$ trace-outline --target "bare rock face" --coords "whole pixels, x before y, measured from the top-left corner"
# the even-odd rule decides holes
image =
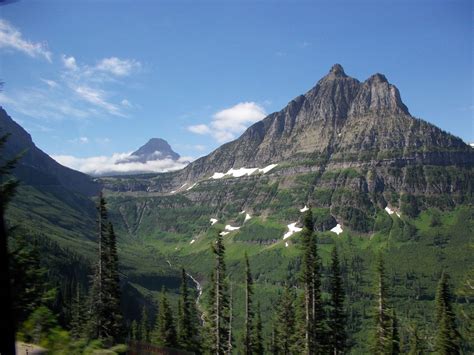
[[[412,117],[402,100],[398,89],[381,74],[375,74],[362,83],[346,74],[340,64],[335,64],[326,75],[310,90],[305,94],[297,97],[279,112],[273,113],[250,127],[236,140],[223,145],[210,154],[192,163],[179,174],[181,181],[195,180],[218,171],[226,171],[231,168],[250,167],[261,167],[273,163],[289,162],[293,163],[304,160],[323,160],[326,164],[336,166],[341,164],[348,166],[393,161],[404,164],[415,162],[439,165],[462,164],[474,164],[473,150],[461,140],[424,121]]]
[[[355,117],[365,115],[370,113],[380,115],[409,115],[408,109],[401,100],[399,91],[395,86],[389,83],[384,75],[376,73],[361,85],[359,92],[353,101],[348,115]]]

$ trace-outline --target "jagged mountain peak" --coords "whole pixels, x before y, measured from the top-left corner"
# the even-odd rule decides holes
[[[402,102],[399,90],[382,74],[376,73],[363,82],[345,74],[344,70],[340,64],[334,64],[326,76],[319,80],[316,85],[305,94],[297,97],[279,112],[275,112],[248,128],[241,137],[220,147],[210,154],[193,162],[179,174],[180,178],[177,184],[233,168],[260,168],[274,163],[319,160],[335,165],[352,166],[378,164],[380,157],[389,157],[384,163],[392,160],[398,164],[416,161],[434,165],[459,164],[467,164],[472,162],[474,157],[460,139],[449,134],[426,122],[418,120],[411,116],[406,105]]]
[[[343,68],[342,65],[338,64],[334,64],[331,68],[328,75],[334,77],[347,77],[346,73],[345,73]]]
[[[349,116],[360,116],[370,114],[383,116],[398,115],[410,115],[407,106],[402,102],[399,90],[395,85],[391,84],[383,74],[376,73],[363,82],[360,87],[357,95],[351,105],[349,112]]]
[[[388,81],[385,75],[379,73],[375,73],[365,81],[371,84],[380,83],[388,83]]]

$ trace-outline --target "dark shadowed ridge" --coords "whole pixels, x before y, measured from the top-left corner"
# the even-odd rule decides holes
[[[35,145],[30,135],[8,115],[4,109],[0,107],[0,135],[7,133],[11,134],[5,147],[4,158],[13,157],[23,152],[23,156],[18,163],[15,171],[15,175],[23,183],[36,186],[44,185],[51,186],[59,185],[69,190],[83,195],[90,196],[97,195],[100,189],[100,185],[89,176],[85,174],[66,167],[60,164],[38,148]]]

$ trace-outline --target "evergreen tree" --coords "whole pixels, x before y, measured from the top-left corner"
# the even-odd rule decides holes
[[[306,297],[304,293],[300,293],[296,299],[294,304],[295,314],[295,328],[293,349],[295,353],[301,354],[305,353],[306,345],[306,341],[305,337],[306,331]]]
[[[206,315],[206,320],[208,335],[208,347],[209,352],[220,355],[227,353],[227,349],[229,341],[229,324],[230,320],[229,301],[227,282],[226,277],[225,252],[225,248],[223,244],[222,236],[218,234],[214,245],[212,245],[212,251],[215,256],[215,266],[211,278],[211,282],[208,311]]]
[[[118,269],[118,258],[116,246],[116,237],[112,225],[108,221],[106,202],[101,192],[99,197],[98,210],[98,251],[99,257],[90,293],[89,336],[93,339],[99,339],[103,341],[105,345],[111,345],[119,341],[121,337],[122,327],[122,317],[120,309],[120,300],[121,296]]]
[[[107,228],[107,216],[106,203],[102,193],[99,195],[98,212],[98,251],[99,257],[96,265],[96,269],[91,289],[90,300],[89,329],[89,337],[93,339],[99,339],[104,340],[108,338],[108,332],[106,306],[107,299],[105,290],[106,278],[105,265],[108,259],[107,250],[108,241]]]
[[[9,174],[16,164],[18,157],[9,160],[5,160],[3,153],[0,157],[1,164],[0,167],[0,271],[0,283],[2,290],[0,293],[0,314],[3,314],[0,318],[0,331],[2,335],[0,338],[0,353],[9,354],[15,354],[15,320],[13,310],[12,293],[10,281],[11,279],[8,252],[8,236],[4,216],[7,205],[14,193],[19,181],[8,178]],[[0,151],[3,150],[9,135],[7,134],[0,137]]]
[[[40,254],[38,249],[34,243],[28,242],[25,236],[20,235],[13,237],[13,233],[10,232],[9,241],[9,257],[11,276],[11,285],[12,291],[15,296],[13,299],[13,308],[15,320],[14,326],[17,329],[21,323],[25,321],[31,313],[41,305],[45,303],[43,298],[48,298],[48,288],[51,289],[47,282],[46,269],[41,266],[40,261]]]
[[[294,304],[295,296],[289,286],[286,286],[282,295],[278,303],[276,315],[277,315],[275,334],[275,346],[278,354],[286,355],[295,353],[295,313]]]
[[[443,271],[438,286],[436,296],[436,322],[438,325],[438,329],[436,337],[436,349],[439,354],[456,354],[460,352],[460,337],[456,325],[456,317],[452,308],[451,300],[452,298],[449,285],[449,277],[447,273]]]
[[[233,331],[232,327],[233,317],[233,292],[232,283],[230,286],[229,308],[228,332],[227,343],[226,352],[228,355],[232,354],[233,348]]]
[[[118,258],[116,237],[112,223],[108,223],[107,251],[106,268],[105,270],[106,274],[106,280],[105,289],[107,301],[105,306],[108,319],[108,335],[112,338],[114,343],[118,342],[122,337],[123,333],[122,328],[123,330],[122,315],[120,306],[121,300],[121,295],[120,280],[118,266]]]
[[[253,337],[253,343],[252,354],[261,355],[265,354],[264,353],[263,334],[263,328],[261,316],[260,303],[257,304],[256,319]]]
[[[322,298],[321,289],[321,261],[318,254],[316,238],[313,231],[314,229],[312,211],[310,207],[304,216],[302,268],[301,279],[303,285],[305,297],[305,333],[304,337],[305,341],[304,352],[307,354],[323,353],[325,344],[325,315]]]
[[[252,307],[253,281],[248,258],[247,253],[245,253],[245,272],[246,276],[245,281],[245,314],[243,344],[244,354],[248,355],[251,354],[254,346],[252,337],[254,324],[253,323],[254,313]]]
[[[177,338],[172,311],[168,301],[166,289],[163,287],[161,294],[160,302],[159,307],[159,314],[157,318],[157,322],[154,333],[153,341],[158,344],[167,347],[173,348],[177,346]]]
[[[76,292],[75,296],[72,301],[71,307],[71,311],[70,332],[72,338],[76,340],[86,337],[85,330],[85,325],[87,322],[87,311],[85,299],[81,293],[80,285],[76,285]]]
[[[315,285],[314,281],[316,245],[314,240],[313,229],[314,228],[311,208],[304,214],[303,244],[302,267],[301,280],[303,285],[305,298],[305,315],[304,330],[305,332],[304,337],[305,341],[304,352],[307,354],[314,354],[314,318],[313,305],[315,300],[314,295]]]
[[[346,347],[347,341],[347,337],[345,329],[346,315],[345,316],[344,306],[345,294],[337,249],[335,246],[332,252],[332,257],[330,281],[330,321],[329,319],[330,333],[329,340],[331,353],[336,354],[343,353]]]
[[[141,315],[140,322],[137,326],[137,340],[139,340],[145,342],[149,342],[150,340],[150,329],[148,313],[145,304],[142,309]]]
[[[327,343],[325,326],[326,322],[321,288],[322,282],[322,264],[318,252],[316,240],[316,236],[313,234],[311,245],[313,256],[313,268],[312,299],[312,303],[311,307],[312,311],[312,318],[313,326],[312,324],[313,339],[311,343],[313,347],[312,353],[319,354],[325,354]]]
[[[387,303],[388,291],[385,278],[386,278],[383,258],[379,256],[377,264],[377,304],[376,319],[375,336],[373,350],[374,354],[386,354],[391,353],[392,342],[391,319]]]
[[[180,296],[178,310],[178,343],[182,349],[198,352],[199,348],[199,337],[196,318],[195,304],[193,300],[191,299],[188,288],[186,271],[182,268],[181,278]]]

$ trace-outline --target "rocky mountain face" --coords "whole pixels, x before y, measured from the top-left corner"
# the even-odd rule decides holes
[[[101,180],[107,190],[146,197],[175,209],[176,213],[190,206],[206,206],[216,214],[232,205],[264,216],[281,215],[282,220],[291,221],[290,216],[297,212],[296,206],[311,205],[328,210],[327,221],[338,221],[359,231],[366,232],[374,225],[378,212],[389,206],[414,212],[429,207],[448,208],[473,201],[473,185],[474,149],[458,138],[425,121],[413,117],[402,101],[398,89],[381,74],[376,74],[363,82],[348,76],[337,63],[311,90],[293,100],[284,108],[249,127],[239,138],[220,147],[210,154],[195,161],[182,170],[165,174]],[[223,174],[241,168],[258,168],[247,174]],[[261,170],[270,165],[270,171]]]
[[[23,152],[23,155],[17,164],[15,171],[15,175],[25,184],[36,186],[56,186],[63,187],[73,192],[88,196],[92,196],[97,195],[100,189],[100,185],[87,175],[63,166],[58,163],[37,147],[28,133],[10,117],[4,109],[0,107],[0,135],[8,133],[10,135],[2,152],[2,158],[9,159]]]
[[[323,159],[327,164],[340,165],[351,165],[372,164],[390,159],[402,160],[406,164],[415,160],[421,163],[442,165],[461,164],[474,164],[472,150],[460,139],[451,135],[428,123],[412,117],[401,99],[398,89],[387,81],[384,75],[376,74],[362,83],[346,75],[341,65],[337,64],[311,90],[293,100],[282,110],[272,114],[248,128],[240,138],[222,146],[210,154],[194,162],[184,169],[182,173],[183,181],[195,180],[217,171],[226,171],[231,168],[250,167],[262,167],[272,163],[291,162]]]
[[[129,160],[144,163],[148,161],[160,160],[165,159],[170,159],[176,162],[181,156],[173,150],[166,140],[159,138],[151,138],[147,143],[131,154]]]

